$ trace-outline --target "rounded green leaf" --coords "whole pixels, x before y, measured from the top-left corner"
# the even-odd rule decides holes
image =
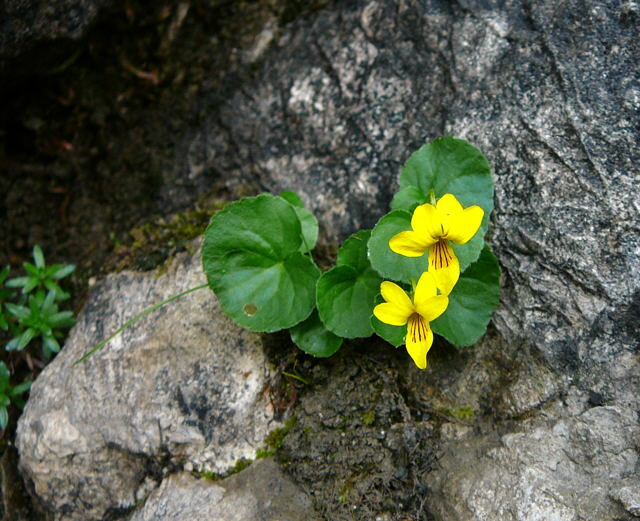
[[[297,193],[289,191],[285,191],[280,194],[280,197],[287,201],[293,208],[297,215],[300,222],[303,239],[300,252],[305,253],[312,250],[316,244],[318,236],[318,222],[314,215],[309,210],[305,208],[302,200]]]
[[[359,272],[363,272],[371,268],[367,253],[367,245],[371,234],[371,230],[362,230],[349,237],[338,251],[336,263],[337,266],[344,265],[350,266]]]
[[[397,192],[396,192],[391,202],[390,206],[392,210],[399,209],[403,209],[413,213],[415,207],[428,201],[428,197],[420,188],[413,186],[406,186]]]
[[[499,302],[500,285],[499,287],[500,270],[497,259],[489,247],[485,246],[476,262],[471,265],[461,276],[449,297],[449,305],[445,313],[431,323],[433,331],[447,339],[451,343],[458,346],[466,346],[474,344],[484,333],[493,313]]]
[[[293,327],[289,330],[293,342],[303,351],[315,357],[329,357],[339,350],[343,339],[329,331],[328,331],[320,319],[318,312],[314,309],[312,313],[307,319]]]
[[[368,244],[369,258],[371,265],[379,274],[388,279],[410,283],[412,279],[417,281],[428,266],[428,257],[426,253],[421,257],[413,258],[400,255],[392,251],[389,247],[389,240],[398,233],[411,229],[411,214],[403,210],[395,210],[382,217],[372,231]]]
[[[359,273],[351,266],[344,265],[333,268],[323,274],[317,282],[317,304],[320,317],[328,330],[344,338],[354,338],[370,336],[373,331],[370,321],[375,296],[379,290],[380,278],[372,269]]]
[[[375,298],[379,291],[379,287],[382,280],[371,267],[367,257],[367,241],[370,231],[361,231],[348,238],[338,252],[338,265],[323,274],[317,282],[317,305],[320,317],[328,330],[341,337],[350,338],[365,337],[371,335],[373,331],[370,321]]]
[[[251,330],[271,332],[290,327],[309,317],[315,303],[315,283],[321,273],[311,259],[299,252],[302,242],[300,222],[292,206],[281,198],[266,194],[244,199],[230,204],[213,216],[206,230],[202,252],[203,266],[209,285],[217,296],[223,311],[241,325]]]
[[[489,218],[493,208],[493,182],[489,164],[479,150],[464,140],[451,137],[443,137],[423,146],[409,157],[403,168],[399,180],[400,190],[394,200],[394,207],[412,211],[416,205],[426,202],[424,196],[433,190],[437,199],[448,193],[453,194],[465,208],[474,204],[484,209],[484,216],[479,230],[469,242],[463,245],[453,245],[463,270],[477,259],[484,245],[484,236],[488,228]]]

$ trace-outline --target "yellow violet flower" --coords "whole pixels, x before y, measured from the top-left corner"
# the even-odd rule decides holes
[[[380,291],[385,301],[374,308],[373,313],[380,321],[393,326],[403,326],[407,323],[407,333],[405,339],[406,349],[419,369],[425,369],[427,365],[426,356],[433,342],[433,334],[429,323],[443,313],[448,305],[448,296],[443,294],[437,296],[436,280],[430,272],[424,272],[420,278],[415,288],[412,300],[404,290],[393,282],[385,281],[381,283]]]
[[[464,209],[454,195],[447,193],[437,201],[435,205],[427,203],[419,206],[414,210],[411,221],[412,230],[400,232],[391,238],[389,242],[390,249],[396,253],[409,257],[420,257],[429,249],[429,269],[436,278],[437,286],[443,293],[449,294],[457,282],[460,274],[460,267],[459,262],[449,242],[457,244],[464,244],[472,238],[480,227],[484,213],[483,209],[476,205]]]

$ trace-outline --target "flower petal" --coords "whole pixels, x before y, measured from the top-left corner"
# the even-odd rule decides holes
[[[436,204],[437,210],[441,212],[443,215],[448,216],[457,214],[463,211],[463,207],[462,206],[453,194],[447,193],[440,198]]]
[[[413,314],[409,320],[407,329],[407,333],[405,341],[407,351],[419,369],[425,369],[427,365],[426,356],[433,342],[433,333],[430,328],[428,323],[419,314]]]
[[[484,210],[480,207],[476,205],[464,209],[461,213],[451,216],[449,220],[449,229],[446,238],[457,244],[464,244],[472,238],[478,230],[481,224],[484,214]]]
[[[444,233],[441,216],[435,207],[429,203],[425,203],[415,208],[411,221],[412,228],[425,242],[429,246],[437,241]]]
[[[433,275],[437,287],[443,295],[449,295],[453,289],[459,278],[460,274],[460,265],[458,260],[454,253],[452,260],[448,261],[450,265],[440,268],[429,263],[429,270]]]
[[[405,231],[397,234],[389,240],[389,246],[392,251],[401,255],[409,257],[421,257],[432,243],[426,240],[418,234],[413,231]]]
[[[448,306],[449,300],[448,296],[443,294],[444,295],[439,295],[428,298],[415,303],[417,312],[423,317],[426,322],[430,322],[434,320],[444,313]]]
[[[375,306],[373,313],[376,318],[384,323],[395,326],[401,326],[406,324],[409,317],[413,312],[412,309],[408,315],[404,309],[392,303],[382,303]]]
[[[407,317],[414,311],[413,305],[407,293],[398,285],[390,281],[383,281],[380,286],[380,291],[382,296],[386,302],[395,304],[397,306],[406,310],[408,314]]]
[[[457,259],[451,246],[446,239],[442,239],[429,248],[429,267],[435,269],[442,269],[447,268]]]
[[[432,273],[428,271],[422,272],[422,274],[415,288],[414,296],[413,300],[414,304],[419,301],[427,299],[431,297],[436,296],[437,292],[437,287],[435,279]]]

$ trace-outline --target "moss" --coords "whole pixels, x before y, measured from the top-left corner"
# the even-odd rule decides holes
[[[448,408],[436,409],[435,412],[437,415],[452,419],[455,419],[459,421],[465,421],[472,420],[474,416],[474,410],[468,407],[458,407],[460,408],[450,409]]]
[[[252,464],[254,460],[253,460],[246,458],[239,458],[241,459],[237,460],[235,464],[231,470],[229,474],[235,474],[240,472],[245,469]]]
[[[474,413],[473,409],[467,407],[463,407],[461,408],[455,409],[452,413],[454,417],[460,420],[469,420],[473,418],[474,414]]]
[[[347,502],[352,491],[353,491],[354,485],[353,481],[351,479],[347,479],[344,483],[339,492],[340,503],[345,503]]]
[[[263,449],[258,449],[256,452],[255,460],[262,459],[264,459],[272,456],[275,455],[276,451],[275,450]]]
[[[183,212],[175,214],[168,218],[160,217],[134,228],[129,232],[130,238],[121,240],[112,233],[110,237],[115,246],[115,251],[117,259],[113,268],[116,271],[132,267],[139,270],[151,270],[160,266],[159,275],[163,272],[162,265],[165,260],[181,250],[196,253],[192,249],[191,241],[203,234],[213,214],[223,207],[223,202],[219,200],[210,200],[202,198],[193,207]]]
[[[218,481],[223,478],[220,474],[209,471],[201,471],[203,472],[198,472],[196,475],[200,478],[208,479],[209,480],[214,481]]]
[[[362,419],[364,424],[368,426],[372,424],[375,420],[375,412],[372,410],[368,410],[363,414]]]
[[[226,472],[222,473],[218,473],[210,471],[205,471],[197,472],[194,474],[200,478],[204,478],[213,481],[218,481],[225,478],[229,476],[240,472],[245,469],[252,464],[254,460],[246,458],[239,458],[235,463],[232,468],[231,466]]]
[[[286,421],[283,427],[275,429],[269,433],[265,439],[265,444],[271,449],[275,452],[282,447],[284,439],[291,429],[296,425],[297,421],[296,416],[292,416],[289,420]]]

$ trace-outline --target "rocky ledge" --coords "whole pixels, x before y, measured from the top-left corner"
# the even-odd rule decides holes
[[[194,127],[180,129],[174,162],[166,165],[168,179],[218,175],[232,188],[248,181],[269,190],[297,189],[322,223],[325,245],[373,223],[385,212],[402,162],[420,145],[442,134],[466,138],[483,151],[494,168],[496,189],[491,242],[503,269],[501,305],[485,338],[469,350],[436,343],[427,372],[416,371],[406,356],[373,339],[353,343],[328,362],[300,357],[298,367],[307,380],[288,413],[297,417],[277,455],[287,477],[322,519],[332,520],[413,520],[594,521],[631,520],[640,516],[640,481],[636,472],[638,459],[640,264],[638,177],[640,91],[637,68],[640,11],[634,2],[523,1],[353,1],[331,4],[276,31],[268,31],[243,84],[230,83],[199,102],[207,111]],[[197,260],[184,257],[162,277],[132,273],[110,276],[94,290],[64,350],[37,380],[18,432],[21,468],[34,494],[54,519],[142,519],[177,507],[160,505],[166,499],[232,503],[244,489],[204,483],[182,473],[187,469],[221,470],[241,456],[253,457],[272,426],[273,411],[262,390],[271,373],[260,337],[240,330],[221,315],[209,292],[196,293],[136,325],[84,365],[71,367],[79,355],[143,306],[202,281]],[[231,478],[239,482],[265,470],[252,467]],[[283,358],[296,351],[284,338],[277,338]],[[277,495],[293,494],[290,482]]]

